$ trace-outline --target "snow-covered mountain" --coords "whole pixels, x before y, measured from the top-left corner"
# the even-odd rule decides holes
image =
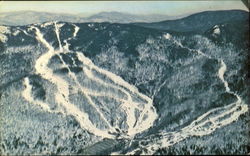
[[[155,23],[151,25],[134,23],[124,24],[103,22],[99,23],[73,23],[62,21],[55,21],[19,26],[0,26],[0,150],[1,154],[109,154],[243,154],[247,154],[249,112],[248,108],[249,82],[248,64],[249,52],[249,21],[248,12],[235,13],[227,10],[226,14],[218,12],[204,12],[171,22],[167,30],[162,28],[162,23]],[[199,26],[190,27],[187,23],[187,18],[194,23],[201,21],[201,17],[206,18],[203,27]],[[180,28],[179,23],[184,23]]]

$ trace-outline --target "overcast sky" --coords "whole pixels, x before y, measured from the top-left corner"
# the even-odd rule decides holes
[[[231,1],[221,0],[199,1],[194,1],[120,1],[122,2],[116,1],[56,1],[24,1],[20,2],[16,1],[0,1],[0,12],[7,12],[27,10],[48,12],[65,13],[78,14],[80,13],[87,16],[93,14],[100,12],[107,11],[116,11],[135,14],[162,14],[174,16],[175,15],[180,15],[208,10],[222,10],[235,9],[248,10],[240,0],[229,0]]]

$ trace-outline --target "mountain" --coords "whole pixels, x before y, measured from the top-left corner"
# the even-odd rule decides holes
[[[187,17],[181,18],[183,19],[174,20],[170,20],[152,23],[136,23],[136,25],[139,25],[144,27],[157,29],[164,30],[169,30],[181,32],[189,32],[198,30],[203,32],[214,25],[226,22],[233,20],[244,20],[248,21],[249,19],[249,12],[241,10],[228,10],[224,11],[207,11],[193,14]]]
[[[196,26],[190,32],[190,26],[185,24],[180,32],[174,26],[167,30],[130,23],[125,24],[104,22],[73,23],[62,21],[56,21],[18,26],[0,26],[0,153],[4,155],[13,154],[33,155],[34,154],[59,155],[74,154],[88,154],[97,155],[101,154],[128,155],[143,154],[147,155],[186,154],[248,154],[249,131],[247,125],[249,121],[249,111],[248,107],[249,91],[248,59],[249,55],[249,24],[243,13],[226,20],[224,15],[219,12],[216,18],[210,18],[215,16],[215,12],[204,12],[191,16],[194,23],[200,23],[202,17],[204,27]],[[188,19],[184,18],[171,22],[186,23]]]
[[[102,22],[121,23],[142,22],[153,22],[165,20],[170,19],[174,19],[179,18],[184,16],[177,16],[155,15],[136,15],[124,13],[116,12],[103,12],[92,15],[88,17],[85,16],[87,15],[82,14],[73,15],[75,14],[50,13],[45,12],[25,11],[19,11],[17,12],[13,12],[1,13],[0,18],[0,25],[24,25],[37,23],[41,23],[49,21],[62,21],[75,23],[92,22]]]
[[[18,12],[13,12],[1,13],[0,18],[0,24],[3,25],[24,25],[36,23],[40,23],[50,21],[56,21],[54,20],[60,21],[73,22],[77,22],[81,21],[81,17],[75,15],[69,14],[65,14],[49,13],[45,12],[27,11],[16,11]]]
[[[89,17],[88,17],[86,21],[91,22],[103,22],[120,23],[124,23],[141,22],[154,22],[166,20],[175,19],[183,17],[184,16],[169,16],[157,14],[147,15],[135,15],[126,13],[114,12],[103,12],[96,14]]]

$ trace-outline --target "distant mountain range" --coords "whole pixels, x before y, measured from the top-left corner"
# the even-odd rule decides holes
[[[85,15],[79,14],[76,15],[74,14],[50,13],[46,12],[26,11],[19,11],[17,12],[11,12],[1,13],[0,18],[0,25],[10,25],[14,26],[19,25],[24,25],[37,23],[41,23],[49,21],[60,21],[76,23],[91,22],[102,22],[121,23],[142,22],[157,22],[165,20],[171,20],[181,18],[187,15],[179,16],[170,16],[158,14],[144,15],[137,15],[125,13],[117,12],[102,12],[86,17]]]
[[[141,26],[148,28],[152,28],[160,30],[168,30],[180,32],[188,32],[200,30],[198,31],[202,32],[206,31],[209,28],[217,24],[224,23],[230,21],[234,21],[249,20],[249,12],[241,10],[222,10],[220,11],[206,11],[198,13],[193,14],[189,16],[180,19],[174,20],[168,20],[159,22],[147,23],[135,23],[136,25]]]
[[[144,15],[137,15],[125,13],[115,12],[102,12],[97,14],[96,14],[89,17],[85,19],[86,21],[91,22],[103,22],[120,23],[124,23],[141,22],[157,22],[165,20],[171,20],[181,18],[187,15],[177,16],[170,16],[158,14]]]

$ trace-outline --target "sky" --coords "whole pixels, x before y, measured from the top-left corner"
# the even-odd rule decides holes
[[[224,10],[235,9],[248,10],[246,6],[239,0],[219,0],[199,1],[194,1],[20,1],[0,1],[0,13],[3,12],[24,11],[25,10],[37,11],[57,13],[65,13],[86,15],[86,16],[104,11],[108,12],[113,11],[117,11],[126,13],[147,15],[148,14],[160,14],[173,16],[209,10]]]

